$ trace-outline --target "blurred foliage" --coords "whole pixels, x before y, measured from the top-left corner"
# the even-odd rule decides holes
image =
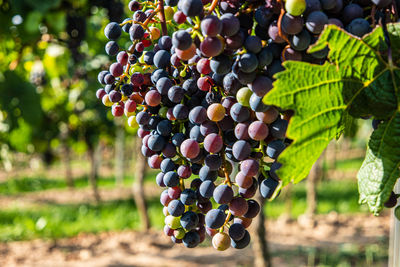
[[[0,110],[0,143],[7,145],[11,151],[17,151],[29,153],[42,153],[49,164],[54,157],[53,150],[62,144],[70,146],[80,152],[93,147],[101,138],[107,141],[113,136],[115,126],[110,115],[94,95],[98,88],[97,73],[108,64],[109,60],[104,51],[105,38],[102,31],[109,20],[121,21],[124,13],[123,4],[118,0],[0,0],[0,40]]]

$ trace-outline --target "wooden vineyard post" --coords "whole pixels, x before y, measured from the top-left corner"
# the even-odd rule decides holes
[[[391,214],[391,226],[390,230],[389,247],[389,267],[400,267],[400,220],[399,220],[395,217],[394,212],[395,209],[393,207]],[[396,194],[400,194],[400,182],[398,181],[394,191]]]

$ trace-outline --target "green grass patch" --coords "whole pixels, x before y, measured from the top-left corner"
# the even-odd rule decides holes
[[[42,191],[52,189],[66,189],[67,185],[65,179],[57,178],[35,177],[23,177],[19,178],[11,178],[4,182],[0,182],[0,195],[15,195],[21,193]],[[116,186],[115,177],[100,177],[98,180],[98,186],[101,187],[112,188]],[[83,177],[75,178],[74,181],[75,188],[84,188],[89,186],[88,177],[84,175]],[[145,182],[153,182],[155,178],[155,173],[152,169],[145,177]],[[132,184],[133,180],[133,176],[124,176],[124,185],[128,185]]]
[[[356,180],[330,180],[318,184],[317,189],[317,212],[320,214],[325,214],[334,211],[340,213],[351,214],[355,213],[368,212],[367,206],[358,204],[359,195]],[[306,201],[306,191],[305,182],[303,182],[291,187],[292,192],[290,197],[291,203],[291,214],[295,219],[306,211],[307,204]],[[266,203],[265,208],[268,217],[273,218],[279,217],[285,209],[285,201],[283,193],[274,200]]]
[[[354,159],[337,160],[336,163],[336,169],[339,170],[344,171],[359,170],[361,166],[364,159],[365,158],[352,158]]]
[[[38,238],[48,238],[53,239],[58,238],[75,236],[81,232],[94,233],[114,230],[135,229],[140,229],[140,223],[139,214],[132,199],[103,202],[97,206],[88,203],[80,204],[47,204],[35,209],[27,209],[13,208],[0,210],[0,241],[24,240]],[[162,229],[163,221],[162,207],[158,199],[152,199],[148,201],[148,210],[152,226]]]

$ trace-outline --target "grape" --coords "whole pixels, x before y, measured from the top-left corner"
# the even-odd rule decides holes
[[[132,1],[130,1],[128,5],[129,10],[133,12],[139,10],[140,8],[140,3],[138,1],[134,0]]]
[[[377,5],[378,8],[382,8],[387,6],[391,4],[393,2],[389,0],[372,0],[372,2],[376,5]]]
[[[250,36],[246,38],[244,45],[248,52],[254,53],[258,53],[261,51],[262,47],[261,39],[259,37],[255,36]]]
[[[201,239],[200,238],[199,234],[196,232],[187,232],[182,240],[182,241],[185,246],[189,248],[193,248],[197,246],[200,242]]]
[[[164,137],[161,137],[163,136],[156,134],[158,135],[154,135],[150,136],[150,137],[148,141],[148,147],[153,151],[158,152],[162,150],[166,144]]]
[[[250,198],[254,196],[257,191],[258,187],[258,184],[256,179],[254,178],[252,178],[252,183],[250,187],[246,188],[240,187],[239,190],[239,195],[245,198]]]
[[[179,177],[177,173],[173,171],[166,172],[163,178],[163,181],[166,186],[170,187],[174,187],[178,185],[179,183]]]
[[[209,198],[213,196],[213,191],[214,193],[215,186],[213,182],[214,181],[209,180],[205,180],[200,186],[199,190],[200,194],[202,197]]]
[[[292,34],[291,35],[300,33],[302,31],[304,23],[303,18],[299,16],[293,16],[289,14],[286,13],[283,17],[282,20],[282,30],[288,34]]]
[[[173,85],[172,81],[168,78],[166,77],[162,77],[160,78],[159,78],[156,84],[157,91],[162,95],[167,95],[169,90]]]
[[[342,22],[338,19],[334,18],[330,18],[328,21],[329,24],[333,24],[339,27],[343,28],[344,26]]]
[[[217,134],[213,133],[212,133],[208,135],[207,135],[204,140],[204,147],[207,152],[212,153],[216,153],[220,152],[223,146],[223,141],[221,136]]]
[[[200,49],[203,54],[208,57],[213,57],[218,55],[222,52],[223,48],[221,41],[218,37],[206,37],[200,44]]]
[[[243,238],[239,240],[237,240],[231,239],[231,246],[234,248],[238,249],[242,249],[249,245],[250,241],[250,235],[248,231],[246,230],[245,229],[245,233]]]
[[[137,40],[141,40],[139,39],[143,38],[145,32],[142,26],[138,24],[134,24],[130,27],[129,32],[130,38],[132,41]]]
[[[210,67],[213,72],[221,75],[229,73],[230,72],[232,63],[229,57],[223,54],[220,55],[212,58],[210,62]]]
[[[117,54],[119,50],[119,48],[118,44],[114,41],[110,41],[106,44],[105,49],[106,53],[110,56],[113,56]]]
[[[342,18],[344,23],[347,24],[351,22],[353,20],[357,18],[362,18],[363,16],[363,10],[361,6],[352,3],[344,7],[343,11],[342,12]]]
[[[258,97],[257,95],[253,93],[250,98],[249,100],[249,104],[251,109],[256,112],[264,112],[268,110],[269,108],[269,106],[268,106],[263,103],[263,99],[262,97]]]
[[[271,64],[273,60],[273,56],[272,53],[268,47],[264,48],[263,48],[259,54],[257,56],[259,64],[258,68],[262,68]]]
[[[233,154],[234,157],[238,160],[243,160],[249,157],[249,156],[251,152],[251,147],[249,143],[243,140],[238,140],[240,141],[235,142],[232,148]]]
[[[243,215],[243,217],[248,218],[255,218],[258,214],[260,212],[261,208],[257,201],[251,199],[247,201],[248,210],[246,214]]]
[[[253,159],[247,159],[241,162],[241,172],[246,176],[256,176],[259,170],[259,162]]]
[[[218,122],[222,120],[225,116],[225,109],[222,104],[218,103],[213,103],[215,104],[211,104],[207,109],[207,116],[211,121]]]
[[[164,207],[165,205],[165,207],[169,205],[169,203],[173,200],[169,197],[168,192],[169,191],[165,190],[161,193],[160,198],[160,202]]]
[[[288,13],[294,16],[300,16],[306,9],[306,1],[304,0],[287,0],[285,4],[285,8]]]
[[[187,119],[189,112],[188,108],[182,104],[177,104],[173,109],[173,116],[178,120],[182,120]]]
[[[248,132],[250,138],[257,141],[260,141],[266,138],[267,137],[269,132],[268,127],[266,124],[260,121],[254,121],[249,125]],[[275,130],[276,128],[281,126],[275,126]],[[280,128],[278,129],[280,130],[282,129]],[[276,136],[276,132],[274,132],[275,134]]]
[[[181,218],[177,217],[171,215],[168,215],[165,219],[165,224],[170,228],[174,230],[179,228],[180,226],[180,219]]]
[[[231,107],[230,112],[230,114],[233,120],[237,122],[243,122],[249,119],[250,115],[250,113],[249,109],[245,107],[238,103],[236,103]]]
[[[260,194],[261,194],[263,198],[271,198],[274,193],[274,192],[279,184],[279,182],[272,178],[268,177],[268,178],[262,181],[260,185]]]
[[[181,50],[177,48],[175,50],[176,55],[181,59],[184,60],[188,60],[192,58],[196,53],[196,45],[192,43],[192,44],[188,49],[182,50]]]
[[[160,50],[154,55],[153,59],[154,65],[158,68],[163,68],[163,69],[169,66],[170,64],[170,58],[171,56],[169,52],[165,50]]]
[[[277,180],[279,180],[279,178],[276,173],[276,172],[282,165],[278,162],[275,161],[271,166],[270,169],[269,173],[271,177]]]
[[[270,125],[270,132],[273,137],[278,138],[284,138],[285,136],[288,125],[288,123],[287,121],[282,119],[278,119]]]
[[[218,186],[217,186],[214,191],[213,193],[213,197],[215,201],[219,204],[227,204],[232,200],[233,196],[233,192],[232,188],[227,185],[222,184]]]
[[[351,21],[351,22],[346,28],[347,31],[356,36],[361,37],[368,33],[371,29],[368,21],[362,18],[357,18]]]
[[[226,92],[231,95],[236,95],[237,92],[242,86],[233,73],[229,73],[224,77],[223,82],[223,86]]]
[[[178,3],[178,7],[186,16],[191,17],[197,16],[200,15],[203,10],[203,4],[201,0],[180,0]]]
[[[250,138],[248,134],[248,124],[246,123],[238,123],[234,129],[235,137],[240,140],[248,140]]]
[[[277,21],[274,21],[274,22],[270,24],[268,30],[268,34],[272,40],[276,43],[282,43],[286,41],[279,35],[279,29],[277,25]]]
[[[221,227],[222,227],[225,222],[225,218],[226,218],[225,214],[222,210],[218,209],[210,209],[212,210],[208,211],[205,217],[205,222],[207,227],[213,229],[217,229]]]
[[[242,172],[238,172],[235,178],[235,181],[240,188],[247,189],[251,187],[253,183],[253,178],[251,176],[247,176]]]
[[[193,190],[189,189],[184,189],[186,190],[182,191],[180,198],[181,202],[185,205],[190,205],[194,204],[197,199],[196,194]]]
[[[174,171],[176,167],[175,164],[172,159],[167,158],[165,159],[161,162],[160,168],[163,173],[169,172],[170,171]]]
[[[199,177],[203,182],[209,180],[214,182],[216,179],[218,175],[218,172],[214,170],[212,170],[208,167],[206,166],[202,166],[199,173]]]
[[[232,199],[229,204],[229,209],[232,215],[237,216],[242,216],[248,212],[248,206],[247,202],[244,198],[238,197],[233,199]]]
[[[237,223],[233,223],[230,227],[229,230],[229,235],[232,240],[241,240],[244,236],[246,231],[242,224]]]
[[[180,150],[183,156],[190,159],[197,157],[200,152],[200,148],[198,143],[194,140],[188,139],[184,141],[183,141],[181,145],[180,146]]]
[[[321,33],[326,23],[327,25],[328,23],[328,17],[323,12],[319,11],[314,11],[308,15],[306,22],[306,26],[309,31],[314,34],[318,34]]]
[[[388,200],[384,203],[384,206],[387,208],[392,208],[396,206],[397,202],[397,198],[396,194],[392,191],[390,196]]]
[[[238,103],[242,105],[243,106],[249,107],[249,101],[252,94],[252,91],[247,87],[243,87],[237,92],[236,96]]]
[[[192,40],[191,36],[187,31],[183,30],[178,30],[180,31],[175,32],[172,37],[172,42],[173,46],[181,50],[185,50],[189,48],[192,44]]]
[[[105,36],[110,40],[116,40],[120,37],[121,33],[121,28],[118,23],[114,22],[111,22],[105,27],[104,32]]]
[[[183,214],[180,220],[180,223],[181,225],[184,229],[189,231],[195,228],[197,225],[199,221],[198,215],[194,212],[192,211],[188,211]]]
[[[331,9],[335,8],[337,1],[338,0],[320,0],[322,8],[325,10],[331,10]]]
[[[168,189],[168,194],[171,199],[177,199],[179,198],[181,193],[181,189],[178,187],[171,187],[169,188]]]
[[[204,164],[211,170],[215,171],[219,169],[220,168],[222,164],[222,160],[220,156],[215,154],[213,155],[207,155],[205,158]]]
[[[249,87],[257,96],[262,97],[267,93],[273,88],[272,84],[272,80],[265,76],[258,76],[252,83],[248,85]]]
[[[256,70],[258,66],[258,60],[254,53],[246,53],[242,55],[239,60],[239,66],[240,70],[246,73],[250,73]]]
[[[238,33],[240,28],[240,23],[238,19],[232,14],[230,13],[226,13],[220,17],[220,20],[222,24],[221,35],[228,36],[232,36]]]
[[[207,16],[201,21],[201,30],[203,34],[204,35],[212,37],[214,37],[221,33],[223,25],[219,19],[218,17],[211,15]]]
[[[229,236],[226,233],[220,232],[216,234],[215,234],[212,239],[212,243],[214,248],[220,251],[223,251],[229,248],[230,246],[230,240]]]

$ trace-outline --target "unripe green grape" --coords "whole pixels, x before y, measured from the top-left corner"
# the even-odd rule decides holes
[[[164,106],[165,107],[161,107],[158,113],[158,115],[162,118],[166,118],[168,110],[168,107]]]
[[[184,235],[185,237],[185,232],[183,228],[179,228],[175,230],[174,231],[173,235],[174,233],[175,238],[179,239],[183,239]]]
[[[291,15],[295,16],[299,16],[305,11],[306,7],[306,1],[304,0],[286,0],[285,8],[287,12]]]
[[[180,221],[180,217],[175,217],[171,215],[170,215],[165,218],[165,224],[169,226],[171,229],[175,229],[174,230],[179,228],[180,226],[181,228]]]
[[[185,70],[182,70],[179,75],[182,77],[185,77],[187,74]]]
[[[165,6],[164,9],[165,17],[166,21],[169,21],[173,19],[173,17],[174,13],[175,13],[173,8],[169,6]]]
[[[396,207],[394,212],[395,216],[399,221],[400,219],[400,205]]]
[[[236,96],[237,98],[238,103],[242,105],[243,106],[249,107],[249,101],[252,94],[252,91],[247,87],[243,87],[238,91]]]

